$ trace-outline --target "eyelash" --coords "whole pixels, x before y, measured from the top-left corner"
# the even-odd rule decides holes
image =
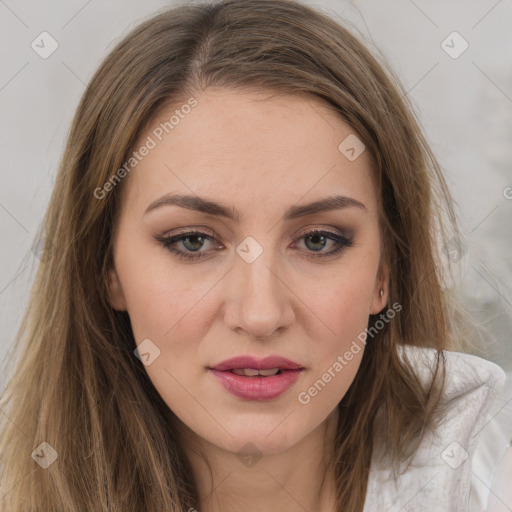
[[[215,240],[214,237],[203,232],[197,231],[190,231],[169,237],[156,236],[155,239],[162,244],[162,246],[168,250],[181,260],[200,260],[206,258],[207,256],[197,255],[201,252],[186,252],[177,250],[171,247],[171,245],[190,237],[200,236],[208,240]],[[316,259],[330,257],[338,253],[347,247],[351,247],[353,244],[353,239],[329,231],[319,230],[312,230],[302,234],[298,240],[317,235],[327,235],[327,238],[334,241],[338,244],[338,247],[327,253],[315,254],[311,257]]]

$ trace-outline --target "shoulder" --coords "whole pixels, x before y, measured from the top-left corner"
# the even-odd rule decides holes
[[[456,399],[468,393],[476,392],[482,395],[490,396],[497,393],[502,387],[506,379],[506,375],[502,368],[495,363],[474,355],[459,352],[443,351],[446,370],[446,381],[445,396],[446,400]],[[417,374],[425,384],[430,380],[437,357],[437,352],[433,349],[408,346],[400,346],[400,357],[405,357],[411,361],[416,369]]]
[[[472,461],[479,436],[489,419],[487,415],[506,378],[505,372],[496,364],[479,357],[464,353],[444,351],[442,359],[446,372],[444,399],[450,404],[439,428],[434,432],[428,431],[404,472],[394,480],[390,468],[384,463],[373,460],[369,476],[367,496],[364,511],[369,512],[376,510],[404,512],[410,511],[467,512],[472,483]],[[419,379],[426,384],[430,381],[436,365],[437,353],[434,349],[403,346],[400,355],[410,361]]]

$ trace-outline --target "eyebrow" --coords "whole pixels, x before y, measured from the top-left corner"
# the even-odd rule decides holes
[[[152,202],[147,208],[144,215],[156,209],[166,205],[173,205],[196,211],[211,215],[223,217],[238,223],[242,221],[242,214],[233,206],[229,207],[225,205],[206,198],[202,198],[197,196],[169,193]],[[341,195],[334,195],[307,204],[291,206],[284,214],[283,220],[286,221],[321,212],[355,207],[367,211],[366,206],[361,202],[353,198]]]

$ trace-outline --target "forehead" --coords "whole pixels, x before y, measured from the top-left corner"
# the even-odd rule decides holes
[[[369,210],[376,208],[369,156],[365,150],[356,158],[347,158],[346,146],[357,144],[358,139],[353,129],[343,121],[328,104],[317,98],[307,95],[286,95],[260,91],[221,89],[209,89],[193,97],[196,105],[186,100],[161,109],[135,144],[135,151],[145,144],[153,146],[130,173],[127,185],[126,200],[147,205],[166,192],[179,192],[217,198],[225,204],[239,204],[239,210],[258,206],[262,200],[274,204],[299,202],[302,197],[310,201],[336,193],[348,195],[367,204]]]

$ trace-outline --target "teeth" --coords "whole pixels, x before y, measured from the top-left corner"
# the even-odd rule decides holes
[[[279,368],[272,368],[274,369],[259,370],[259,374],[263,376],[271,376],[275,375],[279,372]]]
[[[260,373],[259,372],[257,369],[253,369],[250,368],[246,369],[234,369],[232,370],[235,374],[243,376],[256,376]]]
[[[262,370],[248,368],[246,369],[232,369],[232,373],[242,376],[254,377],[259,375],[264,376],[271,376],[275,375],[279,372],[279,368],[268,369]]]

